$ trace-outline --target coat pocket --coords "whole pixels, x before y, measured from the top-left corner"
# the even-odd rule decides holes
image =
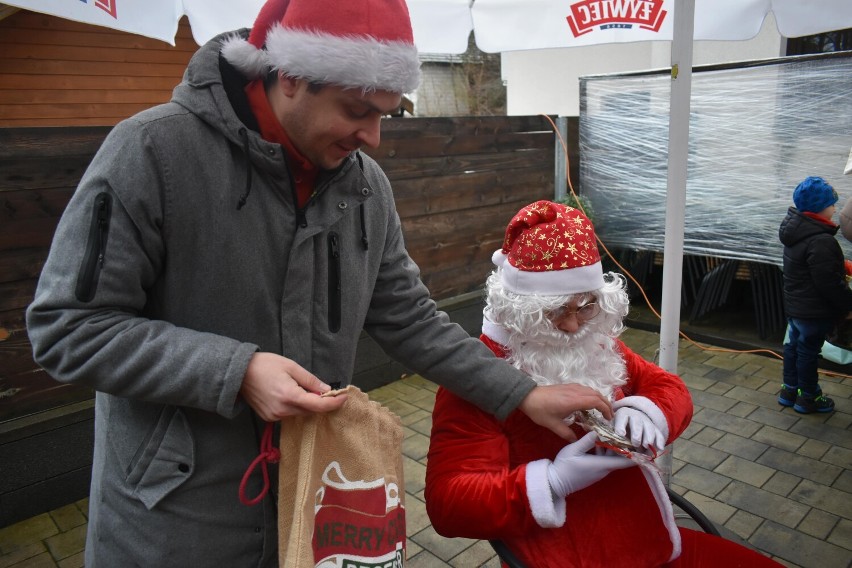
[[[190,427],[185,415],[180,408],[166,407],[146,444],[128,474],[127,481],[136,495],[149,510],[154,508],[161,500],[189,479],[194,471],[195,459],[194,441]]]
[[[342,314],[342,294],[341,271],[341,253],[338,233],[331,231],[328,236],[328,323],[330,332],[336,333],[340,330]]]
[[[111,211],[112,201],[112,196],[104,191],[96,195],[85,254],[79,271],[75,291],[75,295],[80,302],[89,302],[94,298],[101,270],[104,263]]]

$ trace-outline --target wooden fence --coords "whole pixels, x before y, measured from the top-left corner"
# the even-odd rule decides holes
[[[69,127],[65,128],[0,128],[0,462],[5,473],[0,480],[0,527],[86,495],[91,458],[91,390],[57,383],[33,362],[24,318],[59,217],[86,167],[110,128],[106,127]],[[421,269],[424,281],[439,301],[480,290],[491,267],[490,256],[501,244],[506,223],[519,208],[531,201],[553,197],[554,135],[547,117],[476,117],[468,118],[405,118],[385,119],[381,147],[368,152],[381,164],[392,183],[408,249]],[[368,389],[397,378],[401,369],[365,337],[359,346],[355,382]],[[569,121],[569,139],[574,141],[577,123]],[[577,159],[572,159],[572,174],[576,174]]]
[[[161,41],[104,27],[86,24],[25,10],[21,10],[0,21],[0,127],[47,126],[109,126],[144,109],[169,100],[173,89],[180,81],[189,60],[198,47],[192,38],[191,30],[186,17],[182,18],[177,30],[174,47]]]
[[[409,251],[422,270],[424,281],[436,299],[442,299],[480,288],[491,267],[490,256],[502,243],[506,223],[521,206],[538,199],[552,198],[554,191],[554,135],[549,123],[544,117],[482,117],[476,118],[390,119],[383,128],[382,142],[379,149],[367,152],[378,161],[391,180]]]

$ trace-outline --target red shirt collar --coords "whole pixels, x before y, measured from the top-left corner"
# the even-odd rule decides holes
[[[249,104],[258,124],[262,138],[267,141],[280,144],[284,148],[296,187],[300,207],[304,206],[312,193],[319,169],[296,149],[280,122],[275,115],[269,102],[262,79],[258,79],[249,83],[245,88]]]
[[[813,212],[807,211],[801,213],[807,217],[827,225],[835,229],[837,226],[832,220]]]

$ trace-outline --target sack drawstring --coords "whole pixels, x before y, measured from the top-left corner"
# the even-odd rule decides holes
[[[242,504],[249,506],[255,505],[262,501],[270,489],[270,482],[268,468],[268,464],[273,463],[278,463],[280,459],[280,450],[273,445],[273,436],[274,426],[272,422],[267,422],[260,441],[260,453],[252,462],[249,466],[242,479],[239,488],[239,498]],[[257,466],[260,466],[263,479],[263,486],[260,492],[256,497],[249,499],[246,495],[246,488],[249,479]]]

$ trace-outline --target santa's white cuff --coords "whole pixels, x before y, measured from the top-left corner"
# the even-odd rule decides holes
[[[640,396],[630,396],[621,399],[613,403],[612,407],[613,411],[623,407],[628,407],[633,408],[642,412],[649,417],[652,422],[660,431],[663,435],[667,444],[669,440],[669,429],[666,417],[661,410],[656,404],[646,397]]]
[[[557,528],[564,525],[566,518],[566,499],[554,496],[548,480],[547,472],[551,460],[544,459],[528,463],[526,467],[526,489],[532,514],[537,523],[544,528]]]
[[[502,326],[493,322],[488,318],[486,313],[483,318],[482,329],[482,333],[498,344],[502,346],[508,345],[509,337],[509,330]]]

